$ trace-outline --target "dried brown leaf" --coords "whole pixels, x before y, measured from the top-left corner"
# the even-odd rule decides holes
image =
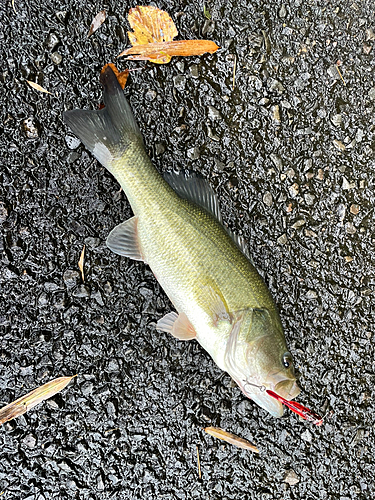
[[[213,41],[207,40],[182,40],[180,41],[173,41],[161,43],[152,43],[145,45],[138,45],[130,48],[122,52],[118,57],[129,56],[128,59],[135,60],[149,60],[155,62],[164,63],[163,59],[167,58],[166,62],[168,62],[172,56],[184,56],[201,55],[207,52],[214,53],[219,48]]]
[[[198,470],[198,476],[201,481],[202,476],[201,472],[201,468],[199,452],[198,445],[196,445],[197,460]]]
[[[88,37],[90,37],[104,22],[106,18],[106,11],[104,10],[102,10],[95,16],[90,27],[89,34],[88,32]]]
[[[78,266],[80,270],[82,278],[83,283],[84,281],[84,270],[83,268],[84,264],[85,246],[84,244],[80,257],[80,258],[78,262]]]
[[[53,380],[41,386],[4,407],[0,411],[0,425],[17,417],[23,414],[41,402],[53,396],[65,388],[75,375],[71,377],[61,377]]]
[[[204,429],[207,433],[211,435],[227,442],[240,448],[250,450],[256,453],[260,453],[259,452],[258,448],[247,440],[237,436],[224,430],[220,428],[214,427],[208,427]]]
[[[112,69],[122,89],[124,89],[125,86],[129,75],[129,69],[125,69],[124,71],[120,72],[117,68],[113,63],[108,63],[102,68],[101,73],[102,74],[103,74],[108,66]]]
[[[40,92],[48,94],[52,95],[51,94],[51,93],[42,87],[38,84],[34,82],[30,81],[27,81],[27,82],[31,87]]]

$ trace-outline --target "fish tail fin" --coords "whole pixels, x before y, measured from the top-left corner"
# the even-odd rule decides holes
[[[123,155],[132,143],[139,142],[143,144],[142,136],[134,117],[131,108],[115,75],[111,68],[107,67],[101,75],[100,80],[104,88],[103,93],[103,99],[105,107],[103,109],[94,111],[78,109],[64,112],[64,121],[98,160],[104,166],[111,171],[111,165]]]

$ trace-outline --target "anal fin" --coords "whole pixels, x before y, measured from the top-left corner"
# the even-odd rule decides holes
[[[193,326],[190,322],[185,313],[178,314],[173,312],[167,314],[157,322],[156,329],[169,333],[176,338],[180,340],[190,340],[196,337],[196,332]]]
[[[116,254],[136,260],[144,261],[139,242],[137,226],[138,219],[137,217],[133,217],[116,226],[110,233],[107,238],[106,244],[109,249]]]

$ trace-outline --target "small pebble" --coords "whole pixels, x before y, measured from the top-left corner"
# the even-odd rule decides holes
[[[298,197],[297,196],[299,192],[299,186],[296,182],[289,187],[289,192],[292,198]]]
[[[349,190],[355,187],[355,183],[349,183],[349,182],[344,176],[343,178],[342,189],[345,190]]]
[[[214,107],[210,105],[208,105],[208,116],[212,121],[217,120],[221,120],[222,118],[222,116],[219,110],[218,110]]]
[[[156,156],[160,156],[165,152],[166,148],[164,144],[162,143],[156,143],[155,146],[155,152]]]
[[[316,291],[314,290],[308,290],[308,292],[306,294],[306,298],[311,300],[313,299],[317,299],[318,297],[318,295]]]
[[[356,229],[354,225],[352,224],[354,223],[348,222],[345,227],[346,227],[346,231],[347,233],[352,235],[355,234],[357,230]]]
[[[276,91],[279,93],[281,93],[285,91],[285,89],[281,82],[275,79],[270,78],[267,82],[268,86],[269,84],[269,89],[272,91]]]
[[[279,11],[279,17],[281,18],[285,18],[287,14],[287,10],[285,4],[282,4],[282,5]]]
[[[62,23],[64,23],[67,15],[67,11],[57,11],[55,14],[58,20]]]
[[[300,219],[296,221],[292,226],[292,228],[297,229],[301,227],[306,224],[306,221],[304,219]]]
[[[32,434],[28,434],[23,440],[23,443],[29,448],[34,448],[36,444],[36,439]]]
[[[270,99],[263,97],[265,98],[262,98],[260,99],[258,104],[261,106],[265,106],[266,105],[270,102]]]
[[[46,44],[48,48],[48,49],[52,51],[55,47],[57,45],[61,42],[60,41],[58,37],[55,33],[50,33],[47,39]]]
[[[312,230],[306,229],[305,231],[305,235],[308,237],[315,237],[313,238],[317,237],[317,233]]]
[[[215,157],[214,161],[216,169],[220,172],[224,171],[225,167],[225,163],[222,162],[216,158]]]
[[[286,472],[286,476],[285,474],[284,482],[290,485],[290,486],[295,485],[298,483],[299,483],[299,478],[295,472],[291,469],[287,471]]]
[[[31,116],[30,118],[25,119],[23,122],[23,129],[27,137],[31,139],[35,139],[39,137],[38,129],[34,120]]]
[[[367,55],[371,52],[372,48],[372,46],[366,43],[364,43],[363,46],[363,53]]]
[[[339,204],[337,208],[337,212],[339,221],[342,222],[344,220],[346,213],[346,208],[344,204]]]
[[[310,206],[312,206],[314,204],[315,200],[315,196],[311,194],[307,193],[304,196],[306,204]]]
[[[179,73],[184,73],[185,67],[185,63],[182,61],[177,61],[176,64],[177,69],[181,72]]]
[[[358,129],[356,134],[355,139],[357,143],[362,142],[362,140],[364,136],[364,131],[362,129]]]
[[[342,115],[340,114],[336,114],[331,117],[331,122],[337,127],[339,127],[342,123]]]
[[[338,150],[343,151],[347,148],[346,147],[341,141],[335,139],[333,142],[334,145]]]
[[[194,78],[198,78],[199,76],[199,70],[198,65],[193,65],[189,67],[191,75]]]
[[[77,149],[81,142],[80,139],[75,136],[67,135],[65,137],[65,141],[67,145],[68,148],[72,150]]]
[[[350,208],[350,212],[354,215],[357,215],[358,214],[360,209],[359,205],[355,204],[352,204]]]
[[[271,112],[272,110],[272,117],[273,121],[277,124],[280,124],[281,122],[280,109],[278,105],[274,105],[276,106],[273,106]]]
[[[220,140],[220,138],[213,132],[211,127],[208,124],[207,127],[208,137],[214,141],[219,142]]]
[[[183,75],[179,75],[181,74],[174,76],[173,80],[175,88],[181,91],[185,89],[186,83],[186,77]]]
[[[273,202],[273,198],[271,193],[267,191],[263,196],[263,201],[266,206],[271,207]]]
[[[59,65],[62,61],[62,55],[57,52],[53,52],[50,56],[51,59],[54,64]]]
[[[80,387],[81,390],[84,395],[86,396],[92,393],[93,391],[94,386],[92,382],[90,381],[85,381]]]
[[[375,87],[372,87],[369,92],[368,95],[369,99],[374,100],[375,100]]]
[[[79,298],[86,298],[90,296],[90,291],[89,287],[83,284],[79,286],[78,286],[76,290],[74,290],[73,295],[74,297]]]
[[[187,155],[189,159],[194,160],[198,159],[200,156],[200,152],[199,147],[195,147],[187,150]]]
[[[282,159],[280,157],[273,153],[271,153],[270,156],[270,158],[276,167],[281,170],[282,168]]]
[[[280,236],[277,240],[277,243],[281,245],[283,245],[287,243],[288,241],[287,235],[284,232],[284,234]]]
[[[307,428],[301,435],[301,437],[304,441],[309,442],[311,443],[313,438],[309,430]]]
[[[156,99],[157,95],[156,91],[149,89],[146,93],[144,98],[150,102],[154,101]]]

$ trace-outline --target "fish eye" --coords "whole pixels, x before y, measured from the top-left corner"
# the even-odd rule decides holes
[[[289,352],[285,352],[282,358],[282,363],[285,368],[289,368],[292,364],[293,362],[291,354]]]

